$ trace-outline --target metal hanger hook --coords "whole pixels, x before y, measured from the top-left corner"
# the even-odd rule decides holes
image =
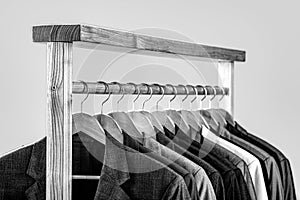
[[[223,87],[221,87],[222,92],[222,96],[219,100],[219,102],[221,102],[225,96],[226,95],[225,88]]]
[[[177,85],[184,88],[185,90],[186,95],[181,101],[181,105],[180,106],[182,110],[183,102],[188,98],[189,94],[188,96],[188,91],[187,86],[183,85],[179,84],[181,85]]]
[[[200,87],[203,88],[204,92],[204,96],[205,97],[201,98],[201,102],[205,101],[203,100],[206,99],[207,95],[207,93],[208,93],[206,88],[205,87],[201,85],[197,85],[196,87]]]
[[[195,97],[190,101],[190,110],[192,110],[192,104],[198,97],[198,91],[196,87],[192,85],[186,85],[193,88],[191,89],[193,89],[195,93]]]
[[[138,94],[134,100],[133,101],[134,105],[135,103],[139,97],[140,95],[140,90],[138,86],[136,86],[136,87]]]
[[[98,81],[97,84],[104,84],[105,85],[105,89],[104,93],[106,93],[108,90],[108,94],[109,94],[107,98],[101,103],[101,114],[103,114],[103,108],[104,104],[108,101],[112,93],[109,91],[109,86],[106,82],[100,81]]]
[[[225,89],[222,87],[218,86],[214,86],[214,88],[220,89],[222,92],[222,97],[217,101],[221,102],[222,98],[223,99],[225,95]]]
[[[186,95],[182,100],[182,103],[188,98],[189,94],[188,95],[188,90],[187,86],[183,85],[177,85],[183,87],[184,87]]]
[[[193,103],[198,97],[198,91],[196,87],[192,85],[186,85],[192,87],[195,93],[195,97],[192,99],[190,103]]]
[[[163,86],[162,86],[158,84],[151,84],[154,86],[158,86],[160,90],[161,93],[162,91],[162,96],[157,100],[156,105],[156,109],[158,112],[158,106],[160,101],[164,98],[165,94],[165,92]]]
[[[215,99],[217,92],[215,88],[216,87],[208,86],[204,86],[207,87],[211,87],[213,90],[213,97],[209,99],[209,108],[212,108],[212,101]]]
[[[83,104],[87,99],[88,98],[90,93],[89,92],[89,88],[86,82],[85,82],[81,80],[79,81],[82,82],[84,85],[84,92],[86,88],[87,90],[87,95],[81,102],[81,114],[83,109]]]
[[[197,87],[201,87],[204,91],[204,97],[202,99],[201,98],[199,103],[200,109],[202,109],[202,104],[205,99],[206,99],[207,95],[207,90],[204,86],[200,85],[195,86]]]
[[[136,99],[132,102],[133,104],[133,110],[135,110],[135,102],[138,97],[140,93],[140,91],[136,84],[135,84],[131,82],[126,84],[131,85],[135,86],[133,87],[135,88],[133,93],[131,94],[133,94],[137,91],[138,91],[138,95]]]
[[[122,96],[121,97],[117,102],[118,105],[123,98],[124,98],[125,94],[124,88],[123,88],[121,84],[120,84]]]
[[[171,103],[177,96],[177,91],[176,87],[170,84],[166,84],[166,86],[168,86],[172,87],[174,94],[174,95],[169,101],[169,110],[171,107]]]
[[[116,82],[111,82],[111,84],[117,84],[119,88],[119,92],[117,93],[122,93],[121,99],[120,97],[117,101],[117,111],[119,111],[119,104],[122,99],[123,99],[125,95],[124,88],[123,88],[121,83],[114,81]]]
[[[205,86],[207,87],[211,87],[213,90],[213,96],[210,100],[210,101],[214,100],[217,94],[217,92],[215,88],[216,87],[210,86]]]
[[[145,83],[141,84],[147,86],[147,93],[148,93],[150,89],[150,97],[143,102],[142,107],[142,109],[143,111],[146,103],[147,102],[151,99],[153,95],[153,91],[152,87],[151,87],[147,84]]]

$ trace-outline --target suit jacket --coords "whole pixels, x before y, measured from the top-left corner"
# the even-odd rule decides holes
[[[102,200],[112,199],[116,200],[137,199],[190,199],[187,188],[182,177],[177,174],[160,163],[120,143],[107,133],[106,142],[105,146],[100,144],[93,139],[83,133],[73,134],[73,174],[82,175],[100,175],[100,180],[73,180],[72,188],[74,200],[79,199],[89,199]],[[0,159],[0,200],[41,200],[45,199],[46,162],[46,137],[36,143],[18,150],[5,156]],[[89,147],[87,151],[86,145]]]
[[[211,152],[201,152],[201,144],[189,138],[184,132],[177,127],[176,136],[166,132],[166,136],[168,137],[177,144],[185,148],[189,151],[195,155],[200,157],[204,160],[210,164],[220,172],[222,176],[224,182],[226,199],[240,199],[242,200],[251,199],[250,195],[245,182],[242,174],[240,170],[225,158],[220,156],[217,156],[218,152],[213,155],[212,152],[214,152],[214,148],[211,149]]]
[[[196,184],[197,190],[199,192],[199,196],[201,200],[205,200],[207,199],[212,200],[216,200],[216,195],[215,195],[213,187],[208,177],[203,168],[198,165],[192,161],[161,144],[154,139],[149,137],[144,139],[144,145],[158,154],[168,159],[181,166],[185,169],[189,171],[194,176]]]
[[[295,187],[294,183],[293,176],[289,160],[286,157],[282,152],[275,147],[269,143],[258,137],[246,131],[241,125],[236,122],[235,123],[235,127],[237,131],[232,133],[235,134],[239,137],[261,148],[274,157],[279,168],[283,186],[284,192],[284,199],[287,200],[296,200],[296,196]],[[227,127],[228,127],[232,126],[228,123]]]
[[[182,155],[188,159],[192,161],[203,168],[205,171],[213,187],[215,195],[217,200],[225,200],[225,190],[223,182],[221,175],[216,169],[206,162],[199,157],[196,156],[188,151],[188,150],[181,147],[175,143],[164,134],[157,130],[156,140],[163,145]],[[166,134],[168,131],[169,133],[168,129],[164,128]]]
[[[284,200],[284,195],[283,186],[278,166],[275,160],[271,155],[261,148],[235,135],[238,135],[238,130],[234,127],[228,125],[226,128],[229,131],[222,131],[221,133],[221,137],[248,151],[249,152],[259,159],[261,165],[264,178],[269,199],[270,200]]]

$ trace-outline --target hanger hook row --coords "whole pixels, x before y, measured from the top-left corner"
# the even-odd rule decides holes
[[[104,93],[108,92],[108,96],[101,104],[101,114],[103,114],[103,108],[104,104],[108,101],[112,93],[111,92],[109,89],[109,86],[106,82],[102,81],[97,81],[97,85],[100,84],[104,84],[105,85],[105,89]]]
[[[87,99],[88,98],[90,93],[89,92],[89,88],[86,82],[81,80],[78,80],[84,84],[84,92],[86,88],[87,90],[87,95],[81,102],[81,114],[83,109],[83,104]]]

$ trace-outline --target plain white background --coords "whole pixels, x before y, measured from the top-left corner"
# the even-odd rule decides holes
[[[235,70],[235,118],[250,131],[268,141],[283,151],[292,164],[296,187],[299,188],[300,174],[297,170],[300,166],[299,151],[299,122],[300,100],[299,89],[300,85],[298,60],[300,43],[299,10],[299,1],[295,0],[279,1],[240,1],[236,0],[220,1],[143,1],[133,0],[123,1],[119,0],[103,1],[13,1],[2,2],[0,9],[0,22],[1,26],[0,49],[1,66],[0,81],[0,109],[1,131],[0,154],[4,153],[21,145],[36,141],[45,135],[45,113],[46,53],[44,45],[32,43],[31,26],[37,24],[86,23],[118,28],[128,30],[143,30],[139,32],[147,33],[147,27],[152,27],[150,34],[158,30],[170,30],[160,32],[160,34],[169,32],[178,37],[188,38],[199,43],[247,50],[247,61],[243,63],[237,63]],[[87,59],[91,52],[77,51],[75,60],[80,67]],[[133,80],[133,74],[127,76],[122,80],[143,81],[137,78]],[[177,82],[182,79],[173,78],[172,82]],[[148,77],[149,80],[160,81],[157,77],[152,79]],[[134,73],[142,74],[143,70],[138,70]],[[107,64],[109,61],[101,61]],[[115,80],[114,74],[111,79]],[[129,62],[124,63],[129,66]]]

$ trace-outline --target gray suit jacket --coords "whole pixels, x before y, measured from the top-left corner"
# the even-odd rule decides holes
[[[136,199],[190,199],[187,188],[182,177],[160,163],[128,147],[121,144],[108,134],[106,138],[106,145],[102,145],[83,133],[73,134],[73,174],[90,175],[100,175],[100,180],[73,180],[73,200],[80,199],[89,199],[102,200],[113,199],[117,200]],[[18,150],[1,158],[0,159],[0,200],[41,200],[45,199],[46,162],[46,137],[36,143]]]

